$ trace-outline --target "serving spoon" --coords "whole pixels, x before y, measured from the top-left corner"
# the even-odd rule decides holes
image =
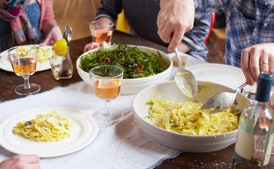
[[[242,89],[248,84],[246,82],[244,83],[232,92],[221,92],[215,95],[208,100],[202,105],[201,109],[205,109],[216,108],[214,109],[218,111],[213,111],[211,112],[215,112],[223,110],[229,108],[234,102],[236,98],[238,92]]]
[[[175,75],[175,80],[177,87],[181,90],[183,94],[191,98],[195,97],[197,94],[198,87],[197,86],[197,82],[195,77],[192,72],[189,71],[183,67],[180,55],[177,48],[175,48],[175,52],[178,62],[178,70],[176,74]]]

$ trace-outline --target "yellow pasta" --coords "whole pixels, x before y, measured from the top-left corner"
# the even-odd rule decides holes
[[[30,48],[33,49],[37,49],[37,62],[41,63],[49,61],[50,55],[51,57],[51,52],[49,48],[42,47],[38,46],[34,46]],[[16,55],[20,55],[27,52],[28,49],[29,51],[29,48],[22,46],[23,47],[18,47],[16,51]]]
[[[38,54],[38,56],[37,54],[38,58],[37,60],[39,63],[48,62],[49,61],[51,54],[51,53],[50,49],[42,47],[38,47],[38,52],[37,50]]]
[[[205,136],[205,135],[209,135],[223,133],[231,131],[237,129],[238,125],[238,118],[237,116],[238,112],[232,108],[230,108],[220,112],[212,114],[209,113],[212,109],[201,110],[202,103],[187,102],[181,103],[170,102],[160,99],[155,96],[151,98],[148,102],[151,106],[148,115],[145,119],[146,121],[166,130],[169,131],[185,134]]]
[[[57,114],[56,111],[52,111],[45,115],[39,114],[33,119],[29,121],[24,121],[18,122],[16,126],[13,129],[13,133],[24,137],[33,141],[42,142],[50,142],[59,141],[64,139],[70,136],[72,126],[72,122],[68,119]]]

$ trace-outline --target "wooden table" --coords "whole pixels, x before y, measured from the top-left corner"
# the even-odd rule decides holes
[[[156,169],[173,169],[177,168],[190,169],[211,169],[215,168],[228,169],[232,168],[232,160],[234,149],[234,145],[232,145],[220,151],[205,153],[182,153],[178,156],[174,158],[163,161]],[[37,83],[41,85],[41,92],[49,90],[57,86],[65,86],[70,84],[81,80],[74,66],[74,73],[72,78],[68,80],[62,80],[58,81],[54,79],[52,75],[50,70],[35,73],[30,79],[31,82]],[[13,72],[7,72],[0,69],[0,100],[1,102],[17,98],[23,97],[25,96],[20,96],[14,93],[14,89],[17,84],[23,83],[23,79],[21,77],[17,77]],[[151,42],[138,37],[134,37],[118,31],[114,32],[113,41],[115,43],[121,43],[139,45],[147,46],[155,48],[167,52],[166,47]],[[84,45],[91,41],[90,37],[80,39],[69,42],[71,58],[75,64],[77,58],[83,53],[83,49]],[[144,156],[145,159],[145,153]]]

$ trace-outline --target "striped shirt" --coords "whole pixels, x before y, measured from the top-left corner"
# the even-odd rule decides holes
[[[224,63],[235,66],[240,67],[241,61],[241,50],[256,44],[274,42],[274,13],[273,2],[270,0],[195,0],[196,13],[196,17],[201,17],[205,13],[207,13],[211,11],[222,10],[225,12],[226,18],[226,45],[225,56]]]

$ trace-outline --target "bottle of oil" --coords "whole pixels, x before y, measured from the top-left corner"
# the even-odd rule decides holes
[[[271,154],[274,132],[273,125],[273,110],[270,108],[268,103],[269,101],[271,90],[271,86],[273,75],[269,73],[261,73],[258,80],[256,94],[256,104],[249,106],[243,110],[240,116],[239,121],[239,126],[235,149],[233,167],[235,169],[249,169],[264,168],[268,168]]]

